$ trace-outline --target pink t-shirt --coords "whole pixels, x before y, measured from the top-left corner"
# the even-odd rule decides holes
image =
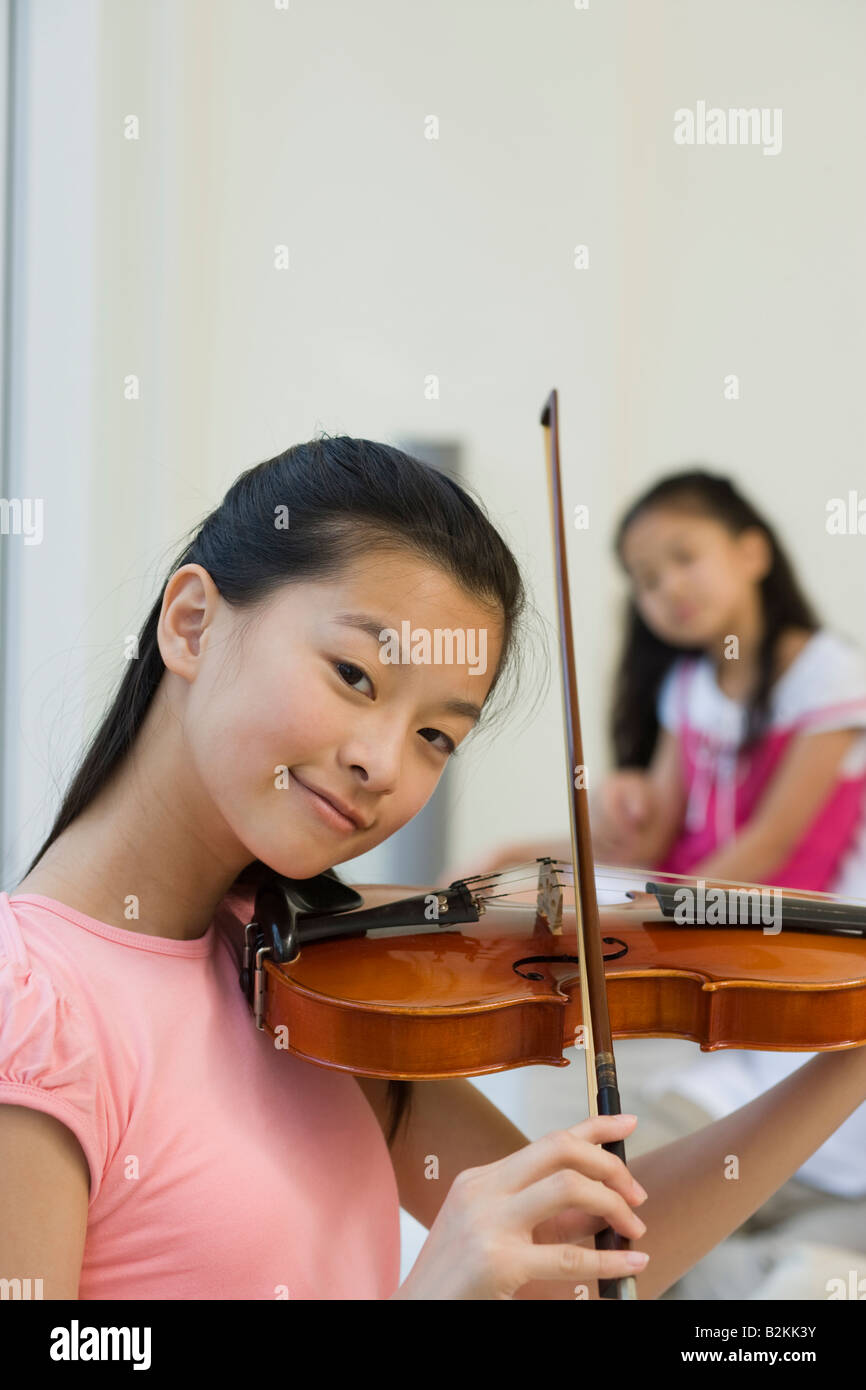
[[[202,938],[182,942],[109,926],[44,896],[0,894],[0,1102],[32,1107],[55,1116],[78,1137],[92,1174],[80,1299],[388,1299],[400,1282],[400,1219],[395,1175],[379,1124],[354,1077],[308,1063],[275,1047],[257,1028],[240,989],[234,949],[219,925],[230,901],[236,916],[244,916],[243,898],[227,899]]]

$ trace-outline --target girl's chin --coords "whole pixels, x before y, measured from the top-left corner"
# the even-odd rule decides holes
[[[334,866],[336,862],[333,857],[327,859],[320,849],[315,851],[286,856],[285,852],[259,853],[257,857],[265,864],[282,877],[301,880],[315,877]]]
[[[297,864],[279,871],[283,877],[300,880],[313,879],[327,870],[336,867],[333,858],[326,861],[319,857],[317,859],[308,863]]]
[[[685,649],[709,647],[717,640],[717,634],[714,630],[710,631],[705,623],[694,621],[696,622],[679,624],[676,630],[663,635],[663,639],[671,645]]]

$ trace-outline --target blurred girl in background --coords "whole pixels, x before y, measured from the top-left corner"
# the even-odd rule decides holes
[[[613,728],[618,772],[606,783],[595,846],[599,860],[652,866],[667,872],[726,878],[866,896],[866,847],[862,834],[866,760],[866,659],[853,645],[820,626],[770,525],[726,479],[695,470],[662,480],[632,506],[620,524],[615,546],[633,587],[614,701]]]
[[[866,658],[850,641],[820,625],[770,524],[726,478],[694,469],[666,477],[643,494],[622,517],[615,539],[616,552],[632,588],[612,707],[612,731],[617,769],[604,783],[591,809],[595,861],[700,877],[755,882],[866,898]],[[654,1076],[643,1092],[648,1101],[677,1100],[694,1125],[727,1113],[796,1068],[804,1054],[726,1051],[700,1055],[687,1068]],[[836,1198],[866,1198],[866,1107],[861,1107],[802,1168],[778,1210],[813,1212],[816,1188]],[[834,1211],[842,1243],[866,1251],[866,1202],[830,1201],[821,1216],[825,1241],[831,1242]],[[488,871],[547,853],[571,860],[570,840],[506,846],[483,866]],[[772,1215],[769,1208],[753,1217],[753,1229],[764,1229]],[[703,1288],[699,1296],[732,1296]]]

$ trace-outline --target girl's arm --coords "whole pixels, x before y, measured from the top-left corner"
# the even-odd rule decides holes
[[[840,1052],[820,1054],[740,1110],[666,1146],[630,1160],[629,1170],[650,1195],[638,1212],[648,1229],[639,1246],[650,1254],[649,1264],[637,1279],[640,1299],[655,1299],[755,1212],[866,1098],[866,1046]],[[490,1164],[530,1142],[480,1091],[465,1079],[414,1083],[412,1113],[391,1151],[402,1206],[429,1230],[456,1174],[464,1168]],[[574,1299],[568,1280],[527,1284],[518,1294],[521,1299]],[[358,1077],[359,1084],[384,1123],[386,1082]],[[569,1240],[567,1229],[536,1230],[536,1240]],[[424,1179],[432,1155],[438,1159],[439,1179]],[[592,1238],[581,1237],[576,1243],[592,1244]]]
[[[429,1230],[455,1177],[464,1169],[491,1163],[524,1146],[529,1140],[479,1089],[463,1078],[412,1082],[412,1100],[408,1121],[403,1122],[389,1151],[397,1180],[401,1206]],[[386,1134],[387,1130],[386,1080],[355,1076]]]
[[[90,1188],[90,1172],[86,1158],[74,1133],[52,1115],[24,1106],[0,1103],[0,1236],[0,1277],[7,1279],[41,1278],[44,1299],[77,1300],[85,1244]]]
[[[649,1228],[640,1245],[652,1255],[646,1272],[641,1275],[639,1296],[655,1299],[721,1241],[729,1236],[777,1191],[866,1098],[866,1046],[820,1054],[748,1104],[692,1134],[630,1161],[629,1169],[650,1195],[638,1212]]]
[[[783,864],[826,800],[838,779],[842,762],[851,746],[864,732],[859,729],[797,735],[793,738],[751,818],[738,835],[692,870],[693,876],[771,883],[773,872]]]

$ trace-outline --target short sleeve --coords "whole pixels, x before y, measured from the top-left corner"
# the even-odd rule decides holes
[[[74,1006],[59,994],[52,981],[42,971],[0,955],[0,1102],[33,1108],[54,1116],[75,1134],[87,1159],[91,1177],[91,1201],[97,1192],[102,1177],[105,1156],[98,1132],[99,1069],[95,1044]]]
[[[802,658],[794,664],[778,683],[775,716],[782,725],[793,726],[803,732],[826,732],[845,729],[866,728],[866,656],[855,646],[832,633],[823,632],[803,650]]]

